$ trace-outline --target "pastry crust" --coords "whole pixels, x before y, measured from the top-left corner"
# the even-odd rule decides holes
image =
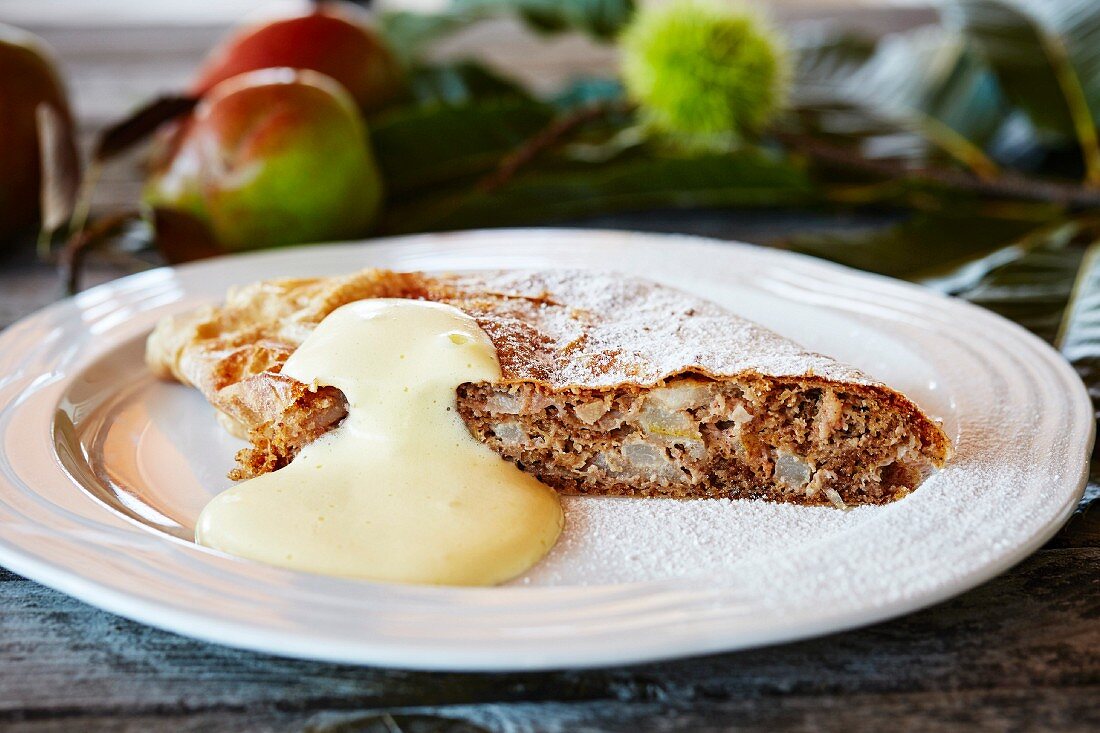
[[[264,281],[230,291],[225,304],[162,320],[148,340],[147,361],[153,372],[196,387],[253,442],[239,457],[238,479],[285,465],[298,449],[336,425],[346,412],[341,393],[330,387],[315,391],[278,373],[282,364],[323,318],[341,305],[364,298],[387,297],[424,299],[449,304],[473,316],[496,346],[503,377],[501,383],[460,387],[460,409],[472,432],[499,452],[559,488],[572,493],[625,493],[623,485],[642,486],[634,495],[759,495],[802,503],[876,503],[896,498],[914,488],[931,466],[943,466],[951,447],[942,429],[907,398],[852,367],[804,349],[789,340],[693,295],[637,278],[585,270],[487,271],[447,274],[403,273],[370,269],[339,277]],[[602,466],[595,452],[580,450],[567,466],[531,467],[534,456],[556,464],[558,459],[531,450],[533,428],[600,444],[601,455],[623,448],[578,417],[593,401],[629,399],[628,412],[642,420],[620,422],[611,431],[638,432],[652,442],[658,438],[645,424],[646,394],[684,383],[707,386],[696,404],[682,404],[678,410],[699,425],[682,443],[698,440],[709,453],[717,449],[703,435],[722,423],[720,410],[741,408],[753,417],[746,425],[767,431],[776,410],[787,412],[788,431],[775,426],[745,470],[729,465],[751,440],[726,451],[723,466],[699,490],[699,464],[679,466],[694,481],[686,483],[668,475],[630,478],[630,472]],[[789,451],[825,477],[823,452],[838,429],[848,442],[843,479],[819,490],[777,484],[776,463]],[[502,420],[512,423],[520,413],[494,411],[492,394],[522,394],[533,414],[522,413],[526,445],[507,445],[493,433]],[[802,421],[838,423],[812,445]],[[685,446],[666,439],[665,458],[676,463]],[[849,422],[866,422],[859,444],[851,444]],[[872,466],[857,466],[856,449],[865,451]],[[737,484],[725,492],[718,485],[723,481]],[[882,445],[897,448],[888,457]],[[776,402],[785,391],[795,396]],[[840,493],[839,502],[825,488]]]

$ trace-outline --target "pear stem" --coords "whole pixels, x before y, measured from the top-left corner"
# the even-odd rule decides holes
[[[147,138],[165,123],[190,113],[198,103],[199,98],[188,95],[164,95],[155,98],[134,110],[130,114],[101,131],[97,137],[93,151],[93,161],[102,162],[117,156]]]

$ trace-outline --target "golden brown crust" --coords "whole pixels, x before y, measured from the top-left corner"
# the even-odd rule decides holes
[[[822,355],[807,352],[792,342],[697,297],[644,280],[605,273],[573,270],[472,272],[456,274],[397,273],[371,269],[340,277],[265,281],[230,291],[226,304],[163,320],[148,339],[147,360],[153,372],[198,387],[216,407],[249,429],[255,448],[242,452],[240,477],[273,469],[342,417],[342,397],[333,389],[313,393],[278,373],[283,362],[325,316],[346,302],[375,297],[417,298],[451,304],[474,317],[496,346],[505,384],[533,384],[551,392],[580,389],[652,388],[683,374],[718,380],[756,378],[764,380],[795,378],[809,385],[842,386],[847,392],[866,396],[901,415],[919,437],[924,456],[941,467],[951,451],[944,432],[909,399],[855,369]],[[293,418],[300,413],[319,414],[319,431]]]

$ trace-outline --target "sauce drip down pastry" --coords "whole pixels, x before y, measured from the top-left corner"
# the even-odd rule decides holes
[[[199,543],[240,556],[312,572],[388,581],[459,585],[490,585],[523,573],[550,549],[561,532],[563,517],[556,493],[473,439],[458,415],[455,390],[462,382],[499,380],[500,370],[494,347],[472,318],[449,306],[421,301],[378,299],[345,304],[326,317],[283,366],[282,373],[312,387],[336,387],[346,396],[348,413],[341,425],[303,448],[287,466],[244,482],[218,495],[202,512],[195,535]]]

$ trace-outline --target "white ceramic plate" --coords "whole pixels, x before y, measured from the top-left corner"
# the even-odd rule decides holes
[[[1010,566],[1041,545],[1067,518],[1081,494],[1093,430],[1092,410],[1080,380],[1056,353],[1024,330],[988,312],[909,285],[782,252],[691,238],[572,230],[497,230],[286,250],[161,269],[112,282],[50,307],[0,334],[0,564],[110,611],[162,628],[225,644],[298,657],[427,669],[523,669],[612,664],[741,648],[853,627],[904,613],[966,590]],[[376,584],[300,574],[223,556],[187,541],[202,503],[228,483],[224,475],[239,444],[216,427],[211,409],[195,391],[151,379],[142,366],[142,340],[158,318],[222,298],[226,287],[260,278],[340,273],[367,266],[435,270],[495,267],[607,267],[642,275],[707,296],[804,344],[852,363],[907,393],[943,423],[958,448],[955,461],[900,503],[845,512],[751,502],[602,499],[567,500],[567,531],[551,555],[526,577],[499,589],[459,589]]]

